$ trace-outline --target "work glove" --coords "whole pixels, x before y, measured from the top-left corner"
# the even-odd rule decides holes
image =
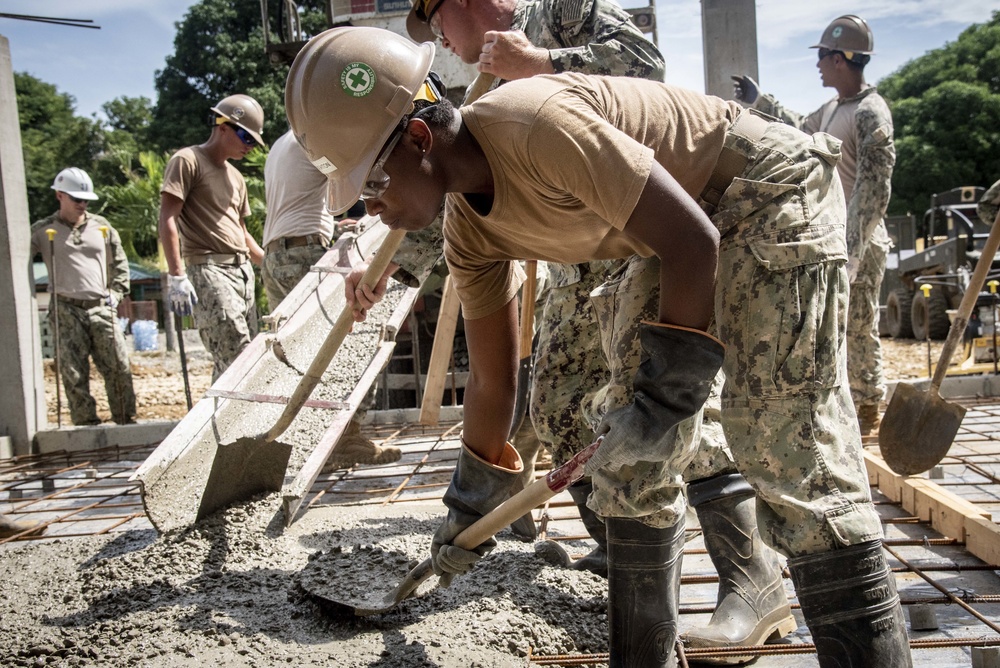
[[[120,297],[114,292],[109,292],[109,294],[105,300],[107,306],[112,310],[116,310],[120,302]]]
[[[756,101],[759,96],[760,92],[759,86],[755,80],[748,75],[738,76],[733,75],[731,78],[734,83],[734,98],[751,106]]]
[[[477,561],[490,552],[496,545],[495,539],[490,538],[472,550],[466,550],[451,544],[457,535],[498,506],[508,498],[511,486],[524,468],[519,453],[507,442],[499,463],[494,466],[479,457],[466,446],[464,440],[450,485],[443,498],[443,502],[449,509],[448,515],[433,537],[431,549],[432,566],[435,574],[440,577],[440,586],[448,587],[455,575],[467,573]]]
[[[638,332],[644,355],[634,379],[634,398],[632,403],[607,414],[598,429],[598,434],[604,434],[603,441],[585,467],[585,473],[591,476],[601,469],[612,471],[644,461],[660,461],[674,446],[677,423],[695,415],[708,398],[713,381],[723,362],[724,346],[715,338],[701,331],[658,324],[642,323]]]
[[[186,275],[179,276],[169,275],[169,297],[172,309],[177,315],[181,316],[190,315],[193,309],[193,305],[197,303],[198,299],[193,286]]]

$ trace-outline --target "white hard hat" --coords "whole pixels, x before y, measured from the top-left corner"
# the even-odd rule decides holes
[[[97,200],[98,196],[93,191],[93,184],[91,179],[87,173],[81,169],[74,167],[70,167],[61,171],[56,177],[51,188],[57,191],[65,192],[69,195],[78,199],[93,200]]]

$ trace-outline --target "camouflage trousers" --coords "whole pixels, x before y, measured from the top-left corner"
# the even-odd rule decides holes
[[[213,373],[212,378],[213,384],[239,355],[258,332],[258,319],[255,301],[254,274],[250,262],[245,262],[241,265],[196,264],[188,266],[186,272],[198,297],[198,302],[194,305],[193,316],[204,346],[213,355]]]
[[[319,261],[328,250],[321,245],[309,245],[270,251],[265,254],[261,269],[261,277],[271,310],[275,309],[318,261]]]
[[[843,193],[835,169],[840,144],[823,133],[810,136],[773,122],[758,144],[730,132],[725,145],[748,158],[748,167],[723,195],[711,216],[721,235],[715,306],[715,331],[726,346],[721,411],[722,427],[737,468],[755,489],[762,537],[787,557],[824,552],[881,537],[881,522],[871,503],[856,416],[846,381],[846,324],[848,297]],[[656,462],[593,477],[595,488],[588,505],[603,516],[623,513],[660,526],[675,523],[683,506],[678,474],[693,455],[679,438],[679,447]],[[610,317],[600,317],[603,342],[642,316],[628,295],[632,285],[624,280],[613,293],[615,307]],[[624,405],[638,359],[611,364],[612,381],[605,395],[605,411]],[[664,474],[657,480],[630,475],[645,465],[648,470],[662,465]]]
[[[262,280],[268,299],[268,305],[273,311],[319,260],[324,256],[328,249],[318,245],[299,246],[266,253],[262,265]],[[360,404],[353,418],[354,421],[361,421],[374,404],[378,385],[374,382],[370,390]]]
[[[90,392],[90,356],[103,377],[113,420],[119,424],[134,423],[136,414],[136,399],[125,340],[114,311],[108,305],[87,309],[55,300],[59,321],[59,369],[73,425],[100,424],[95,401]],[[49,319],[55,330],[54,311],[50,309]]]
[[[878,329],[879,311],[879,295],[885,271],[888,247],[874,241],[869,244],[861,260],[857,277],[850,285],[850,294],[847,329],[847,348],[849,385],[855,406],[873,405],[877,407],[886,390],[882,366],[882,351]]]

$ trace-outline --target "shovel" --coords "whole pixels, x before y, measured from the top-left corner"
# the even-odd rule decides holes
[[[512,424],[507,439],[512,440],[522,425],[528,410],[533,353],[537,261],[530,260],[525,263],[527,277],[522,289],[522,296],[520,320],[520,337],[519,344],[520,358],[517,383],[517,391]],[[534,541],[537,535],[533,517],[530,511],[510,524],[511,528],[518,537],[526,541]],[[517,479],[511,489],[512,496],[525,488],[526,480],[534,471],[534,459],[537,455],[537,451],[531,456],[532,462],[526,462],[526,475]]]
[[[317,558],[310,562],[300,574],[300,583],[308,594],[318,600],[324,608],[336,613],[365,616],[387,612],[412,595],[433,573],[431,559],[427,559],[411,569],[393,590],[381,592],[368,585],[392,577],[391,568],[408,562],[401,558],[394,563],[380,550],[357,550],[350,553],[335,553],[333,564]],[[490,538],[517,518],[543,503],[581,478],[584,472],[584,466],[599,446],[602,438],[575,455],[571,460],[529,485],[460,533],[454,540],[455,545],[464,549],[472,549]],[[357,589],[362,592],[353,598],[346,586],[330,581],[339,575],[352,581],[356,580],[358,574],[365,574],[365,584]],[[358,557],[370,557],[363,562],[347,563]]]
[[[1000,214],[992,225],[990,233],[966,290],[944,345],[928,391],[924,393],[910,385],[901,383],[897,385],[879,428],[878,441],[882,457],[893,471],[902,475],[914,475],[931,469],[941,461],[951,447],[966,412],[965,406],[943,400],[939,391],[953,353],[964,332],[1000,242]]]

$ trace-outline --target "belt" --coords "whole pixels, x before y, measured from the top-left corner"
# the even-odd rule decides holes
[[[743,174],[749,162],[749,157],[727,145],[723,148],[709,181],[702,193],[701,198],[713,207],[717,207],[723,194],[731,184],[733,179]],[[767,120],[748,111],[743,111],[730,128],[728,133],[744,138],[754,143],[760,142],[769,124]]]
[[[304,236],[293,236],[283,237],[273,240],[266,245],[265,251],[270,253],[285,249],[313,245],[318,245],[324,248],[329,248],[331,244],[329,239],[321,235],[306,235]]]
[[[219,253],[196,255],[184,257],[184,261],[186,265],[214,264],[215,265],[231,265],[238,266],[244,264],[248,259],[248,255],[244,253],[227,254]]]
[[[58,294],[56,297],[58,301],[85,309],[90,309],[107,304],[106,299],[79,299],[67,297]]]

